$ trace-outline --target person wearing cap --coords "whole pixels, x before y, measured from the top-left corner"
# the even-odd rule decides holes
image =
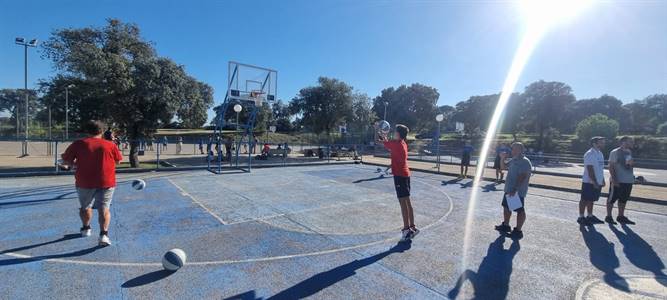
[[[579,215],[577,222],[582,225],[591,225],[605,223],[601,220],[593,215],[593,206],[595,202],[599,200],[601,193],[601,189],[605,186],[604,173],[604,164],[605,166],[604,156],[601,150],[605,145],[605,137],[596,136],[590,139],[591,147],[583,156],[584,164],[584,170],[582,178],[581,198],[579,204]],[[586,210],[587,216],[584,215]]]

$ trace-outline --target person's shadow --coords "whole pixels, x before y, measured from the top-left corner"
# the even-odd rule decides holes
[[[634,232],[629,226],[623,224],[622,227],[625,233],[618,230],[615,226],[609,225],[610,228],[619,240],[623,246],[623,251],[630,262],[639,268],[653,273],[657,277],[665,277],[666,275],[663,270],[665,266],[663,262],[651,245]],[[664,285],[666,281],[659,281]]]
[[[508,293],[511,273],[513,268],[513,259],[520,249],[520,245],[519,240],[513,240],[509,248],[504,250],[505,236],[501,235],[493,242],[489,246],[486,255],[480,264],[477,273],[471,270],[467,270],[460,275],[454,287],[448,293],[449,299],[454,299],[459,295],[462,286],[466,280],[470,281],[473,287],[474,293],[472,299],[505,299]]]
[[[134,278],[127,281],[120,286],[123,288],[131,288],[144,285],[149,284],[154,282],[165,278],[171,275],[177,271],[172,271],[164,269],[144,274]]]
[[[457,183],[461,181],[463,179],[459,177],[446,181],[443,180],[442,183],[443,187],[444,186]]]
[[[390,249],[372,256],[360,260],[356,260],[327,271],[319,273],[292,286],[267,299],[299,299],[311,296],[324,289],[338,282],[355,275],[357,270],[372,264],[394,253],[403,252],[411,248],[411,241],[406,242],[399,242]]]
[[[604,272],[603,279],[608,285],[622,291],[629,292],[629,288],[626,280],[617,273],[616,270],[620,265],[619,260],[615,253],[614,244],[610,242],[600,233],[596,230],[594,226],[580,226],[580,230],[585,243],[589,250],[589,258],[591,263],[598,269],[603,272]]]
[[[385,177],[384,174],[382,174],[377,177],[368,178],[364,179],[361,179],[353,181],[354,184],[358,183],[372,181],[384,179],[388,178],[392,178],[390,177]]]

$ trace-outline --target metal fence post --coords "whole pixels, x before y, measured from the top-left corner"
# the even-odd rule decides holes
[[[161,145],[158,145],[156,149],[157,149],[156,154],[156,169],[159,169],[160,161],[160,151]]]
[[[59,171],[59,170],[57,154],[58,152],[58,141],[55,141],[54,149],[53,154],[54,152],[54,159],[55,171],[57,175]]]

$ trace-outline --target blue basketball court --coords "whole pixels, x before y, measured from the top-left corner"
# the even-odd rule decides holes
[[[414,172],[412,182],[413,204],[421,234],[411,243],[398,243],[402,223],[391,177],[377,172],[374,166],[346,164],[342,165],[254,169],[252,173],[231,170],[219,175],[203,171],[120,174],[112,208],[110,234],[113,246],[98,248],[96,237],[99,227],[94,217],[92,237],[79,237],[78,203],[72,176],[64,176],[0,179],[0,299],[56,298],[123,299],[153,298],[166,299],[295,299],[309,297],[320,299],[504,299],[532,299],[667,298],[664,258],[667,254],[667,235],[663,234],[667,219],[667,205],[629,203],[628,215],[638,225],[581,227],[576,223],[578,195],[531,188],[526,204],[528,217],[521,240],[511,240],[492,229],[501,219],[502,186],[484,185],[475,209],[466,266],[462,266],[465,221],[471,189],[470,180],[457,181],[450,177]],[[187,264],[176,273],[162,270],[161,256],[171,248],[182,248],[187,254]],[[148,186],[139,192],[131,188],[130,182],[137,177],[145,180]],[[596,214],[604,217],[604,207],[596,206]]]

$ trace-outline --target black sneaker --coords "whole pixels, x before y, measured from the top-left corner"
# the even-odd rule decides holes
[[[617,225],[618,223],[614,221],[613,217],[609,216],[606,216],[605,218],[605,222],[606,222],[612,225]]]
[[[586,217],[587,221],[592,224],[602,224],[605,222],[593,215],[589,215],[591,216]]]
[[[515,239],[519,239],[523,238],[523,233],[522,231],[517,229],[518,228],[514,228],[511,233],[511,237]]]
[[[589,220],[585,217],[580,217],[577,219],[577,223],[579,223],[581,225],[586,226],[590,225],[590,224]]]
[[[635,225],[636,223],[628,219],[627,217],[623,216],[618,216],[616,220],[620,223],[622,224]]]
[[[510,226],[503,223],[499,224],[501,225],[496,225],[494,229],[500,232],[508,233],[512,230]]]

